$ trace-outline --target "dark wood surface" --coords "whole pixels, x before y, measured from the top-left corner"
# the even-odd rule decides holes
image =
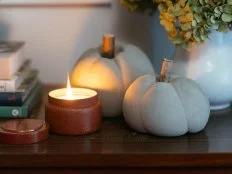
[[[83,174],[87,168],[95,171],[101,173],[100,169],[105,169],[105,171],[112,169],[116,171],[120,169],[126,169],[130,173],[129,169],[138,168],[138,170],[130,171],[135,173],[143,169],[147,168],[145,173],[151,173],[155,168],[157,173],[162,173],[164,168],[166,170],[176,171],[180,173],[186,171],[185,167],[191,167],[193,173],[199,170],[203,171],[212,170],[211,173],[220,173],[226,169],[231,170],[232,164],[232,109],[227,109],[222,111],[212,113],[209,122],[203,132],[195,134],[188,134],[184,136],[173,138],[167,138],[137,133],[130,129],[124,121],[122,117],[111,119],[105,119],[101,130],[93,134],[84,136],[62,136],[53,134],[46,140],[37,144],[27,145],[9,145],[0,143],[0,167],[8,167],[4,169],[6,173],[11,171],[13,167],[30,167],[30,170],[45,168],[51,170],[58,167],[62,169],[56,171],[58,173],[67,168],[78,168],[83,170]],[[40,119],[44,119],[44,101],[38,111],[32,116]],[[47,93],[51,88],[46,88],[45,93],[45,97]],[[25,169],[17,170],[19,173]]]

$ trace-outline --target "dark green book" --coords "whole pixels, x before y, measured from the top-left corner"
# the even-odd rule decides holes
[[[36,105],[41,101],[42,84],[38,83],[31,93],[29,95],[27,99],[23,105],[21,106],[0,106],[0,118],[25,118],[29,117],[31,112]]]

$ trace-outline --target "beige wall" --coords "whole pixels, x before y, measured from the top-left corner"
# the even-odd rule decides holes
[[[81,53],[88,48],[97,45],[101,42],[101,38],[104,33],[114,33],[119,38],[142,47],[149,55],[151,52],[151,37],[150,33],[151,29],[151,18],[141,15],[128,13],[118,5],[117,1],[113,1],[112,7],[86,7],[64,8],[12,8],[2,8],[0,11],[0,39],[19,40],[25,40],[27,44],[25,53],[28,58],[32,59],[33,63],[32,65],[40,70],[40,77],[43,82],[48,83],[64,83],[66,80],[66,74],[68,68],[69,72]]]

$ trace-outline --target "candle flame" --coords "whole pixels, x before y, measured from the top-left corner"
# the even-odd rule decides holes
[[[66,98],[68,99],[73,99],[72,90],[70,82],[69,75],[68,74],[67,83]]]

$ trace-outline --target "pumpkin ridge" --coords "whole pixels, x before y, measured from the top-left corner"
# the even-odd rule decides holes
[[[137,78],[146,74],[155,74],[155,71],[152,65],[150,60],[146,54],[139,48],[136,46],[129,44],[125,45],[122,48],[123,51],[119,52],[116,55],[113,60],[119,69],[121,74],[122,79],[123,89],[126,91],[129,87]],[[146,69],[149,71],[144,71],[144,72],[138,69],[138,71],[141,71],[141,73],[136,75],[137,76],[133,76],[133,72],[131,72],[123,73],[126,72],[122,70],[127,69],[131,69],[135,67],[131,66],[130,61],[135,61],[137,60],[141,60],[142,63],[146,65],[146,64],[150,64],[151,66]],[[124,58],[125,57],[131,57],[127,55],[128,53],[129,52],[136,52],[136,56],[134,55],[132,60]],[[132,80],[128,82],[128,77]],[[146,59],[141,59],[141,57],[143,57]],[[129,74],[129,77],[127,75]],[[149,68],[150,70],[148,70]],[[125,75],[123,74],[127,74]]]
[[[170,83],[172,87],[176,93],[182,105],[181,105],[183,109],[186,116],[186,120],[188,127],[188,133],[189,131],[189,126],[190,128],[188,117],[187,115],[189,115],[184,106],[182,98],[179,94],[175,86],[171,83]]]
[[[76,68],[75,67],[81,62],[85,60],[85,57],[81,55],[79,59],[78,58],[77,62],[74,67],[72,71],[71,80],[72,83],[73,75],[74,71],[76,71]],[[90,67],[87,73],[86,73],[89,77],[89,75],[95,64],[99,61],[100,61],[100,57],[98,55],[97,59],[92,62],[91,66],[88,67]],[[94,57],[95,57],[93,53],[90,52],[89,54],[87,50],[85,53],[82,54],[85,55],[85,54],[89,56],[87,57],[91,57],[89,58]],[[90,51],[94,51],[96,49],[92,48],[91,47],[92,50]],[[87,86],[80,85],[80,87],[85,87]]]
[[[79,59],[78,59],[73,68],[77,67],[75,66],[77,65],[82,61],[84,60],[86,55],[91,55],[92,57],[93,52],[97,50],[96,48],[91,48],[87,51],[86,51],[80,55]]]
[[[142,109],[139,110],[140,114],[142,118],[142,124],[144,128],[145,131],[149,133],[150,133],[146,128],[145,124],[143,123],[145,122],[144,119],[143,114],[140,113],[144,110],[143,109],[143,104],[142,104],[144,100],[145,95],[147,94],[154,84],[155,85],[156,85],[155,82],[151,83],[150,85],[144,93],[142,97],[142,101],[141,99],[139,103],[140,105],[141,108],[142,106]]]
[[[89,68],[88,74],[92,71],[94,66],[100,61],[100,57],[98,58],[94,61],[93,62],[91,66],[91,68]]]
[[[124,91],[125,91],[129,88],[130,84],[126,89],[126,85],[125,80],[123,76],[122,69],[120,66],[118,59],[115,58],[117,57],[121,57],[119,58],[123,57],[123,56],[128,49],[129,46],[130,48],[130,44],[126,45],[125,46],[122,42],[121,45],[122,45],[121,48],[123,51],[119,51],[115,56],[113,59],[113,60],[117,66],[119,70],[121,75],[121,79],[123,86]],[[117,48],[120,49],[120,48],[121,47]],[[131,85],[133,83],[132,81]]]
[[[88,55],[88,57],[95,57],[95,55],[90,51],[94,51],[98,49],[94,48],[96,49],[92,48],[90,48],[92,49],[88,51],[90,52],[89,54],[87,50],[84,54],[83,52],[83,56],[81,55],[79,59],[76,64],[75,63],[74,70],[75,70],[76,65],[80,63],[80,62],[85,60],[85,56]],[[91,72],[96,63],[100,61],[101,57],[98,56],[96,60],[93,61],[87,73],[86,73],[89,77],[89,75]]]
[[[123,87],[124,93],[125,95],[125,91],[128,89],[125,89],[125,85],[124,82],[123,77],[120,66],[118,64],[115,58],[116,56],[112,59],[111,59],[115,64],[118,69],[120,73],[121,78],[120,81],[121,81],[123,85],[122,84]]]

